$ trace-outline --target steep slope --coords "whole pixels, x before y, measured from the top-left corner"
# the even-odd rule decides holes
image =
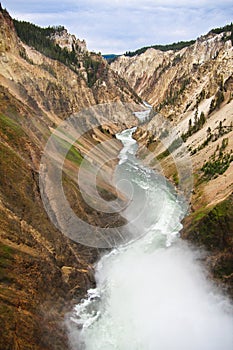
[[[0,349],[67,349],[68,345],[63,323],[63,315],[71,306],[74,300],[78,300],[84,296],[88,287],[93,286],[92,266],[99,254],[97,249],[85,247],[70,240],[59,232],[50,221],[43,207],[39,186],[39,165],[46,141],[56,127],[71,114],[101,102],[140,100],[124,81],[108,68],[105,62],[98,56],[100,70],[96,80],[91,87],[86,76],[79,71],[80,66],[76,72],[63,63],[45,56],[34,49],[21,42],[17,35],[11,18],[7,12],[0,7],[0,333]],[[61,143],[71,147],[66,162],[68,169],[79,166],[81,158],[95,145],[101,141],[111,139],[111,134],[137,121],[130,119],[118,118],[113,126],[110,122],[106,130],[97,128],[82,137],[82,147],[78,143],[73,147],[60,135]],[[72,208],[81,218],[96,225],[106,225],[110,215],[101,214],[86,205],[72,179],[64,172],[64,190]],[[114,189],[102,181],[99,186],[101,191],[108,197],[115,196]],[[121,146],[116,140],[115,148],[111,150],[112,157],[116,158]],[[112,222],[121,223],[123,219],[116,215],[111,215]],[[79,55],[89,56],[85,49]],[[111,172],[111,167],[107,167],[104,171]]]
[[[153,105],[155,114],[159,113],[170,121],[172,125],[176,126],[177,134],[181,136],[190,152],[192,159],[194,171],[200,170],[216,151],[217,147],[221,147],[224,138],[228,139],[227,144],[223,146],[225,154],[232,149],[232,124],[233,120],[232,107],[233,51],[230,36],[231,32],[223,32],[219,34],[210,33],[200,38],[192,45],[178,52],[170,51],[166,52],[150,49],[141,55],[132,57],[121,57],[110,65],[127,78],[129,82],[143,98]],[[216,197],[216,193],[212,188],[206,201],[210,204],[222,199]],[[155,116],[144,129],[153,133],[155,130],[157,117]],[[230,187],[226,193],[222,187],[222,197],[230,193]],[[217,189],[222,181],[221,176],[216,180],[218,184]],[[229,181],[224,181],[227,187],[232,180],[230,177]],[[206,186],[212,186],[210,181]],[[194,198],[193,204],[197,203]],[[230,168],[227,173],[231,173]]]
[[[199,84],[199,89],[205,85],[211,84],[212,90],[208,92],[213,95],[213,91],[219,84],[218,78],[226,79],[231,75],[227,70],[232,67],[230,65],[231,49],[232,45],[231,40],[231,31],[224,31],[223,27],[223,31],[219,34],[211,32],[204,36],[198,38],[194,44],[178,51],[169,50],[165,52],[151,48],[142,54],[131,57],[126,56],[122,56],[117,59],[111,64],[111,68],[118,72],[122,76],[124,76],[129,83],[143,99],[155,106],[167,116],[174,114],[172,107],[180,105],[182,100],[183,107],[186,106],[184,97],[192,98],[192,91],[197,90]],[[219,67],[220,63],[224,67]],[[165,105],[168,108],[164,109]],[[182,109],[177,112],[182,112]]]
[[[86,51],[77,52],[78,66],[72,66],[73,70],[69,69],[70,64],[66,65],[38,53],[35,49],[24,44],[17,37],[11,20],[9,16],[7,21],[1,21],[2,40],[1,57],[1,83],[25,103],[25,96],[31,96],[30,104],[33,108],[37,108],[39,113],[50,113],[54,116],[64,117],[78,111],[82,108],[93,104],[119,100],[124,101],[128,101],[132,100],[139,101],[138,97],[128,85],[112,71],[101,57],[95,54],[91,54]],[[56,39],[57,45],[59,42],[64,49],[64,40],[69,37],[67,33],[55,31],[54,35]],[[76,39],[77,51],[80,49],[80,43]],[[96,70],[92,67],[94,64],[98,68]],[[66,46],[69,48],[69,41]],[[4,17],[7,19],[7,13]]]
[[[145,100],[152,104],[151,120],[145,125],[141,127],[135,135],[140,142],[147,147],[147,151],[141,147],[141,153],[145,161],[152,166],[156,166],[155,157],[166,176],[179,185],[178,165],[184,155],[181,144],[186,148],[185,152],[191,158],[194,186],[191,201],[191,212],[184,222],[183,236],[211,250],[208,260],[214,276],[230,286],[233,294],[233,273],[232,269],[233,253],[233,240],[232,211],[231,207],[233,186],[233,93],[233,68],[232,25],[212,31],[206,35],[201,37],[192,45],[179,51],[170,51],[164,52],[152,49],[148,49],[145,53],[131,57],[121,57],[111,64],[112,68],[120,73],[139,94]]]

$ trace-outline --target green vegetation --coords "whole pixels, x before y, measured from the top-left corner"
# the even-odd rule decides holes
[[[169,149],[167,149],[161,153],[156,157],[158,159],[156,160],[161,160],[169,156],[170,152],[169,153]]]
[[[78,62],[76,53],[74,49],[70,52],[65,48],[61,48],[52,40],[50,38],[51,35],[57,32],[62,32],[65,28],[62,26],[58,26],[42,28],[31,23],[14,19],[13,21],[17,33],[21,40],[26,44],[34,48],[46,56],[50,58],[55,59],[63,63],[73,70],[77,71],[76,70],[78,67]]]
[[[233,23],[232,23],[230,24],[229,24],[223,27],[216,28],[211,30],[211,33],[218,34],[230,32],[232,33],[230,35],[225,37],[224,39],[225,41],[230,40],[231,40],[233,46]]]
[[[30,64],[34,65],[33,64],[33,62],[28,56],[25,49],[22,47],[19,52],[20,56]]]
[[[10,267],[14,252],[10,247],[1,243],[0,244],[0,282],[9,282],[10,280],[6,271],[7,268]]]
[[[172,177],[174,182],[176,186],[179,184],[179,176],[177,172],[175,173],[174,173]]]
[[[224,100],[224,95],[222,89],[219,89],[215,96],[212,100],[210,106],[208,115],[209,114],[211,114],[214,110],[219,109],[221,104]]]
[[[233,161],[233,156],[231,151],[230,153],[226,153],[223,157],[219,157],[218,159],[206,162],[202,168],[201,170],[204,172],[204,177],[208,180],[217,175],[223,174],[227,169],[232,161]]]
[[[19,145],[20,147],[20,138],[21,138],[26,135],[25,134],[20,125],[16,123],[16,122],[5,115],[1,113],[0,114],[0,136],[2,133],[2,137],[8,142],[13,142],[14,144],[15,145]]]
[[[21,128],[16,122],[5,115],[1,113],[0,114],[0,130],[2,130],[5,135],[6,133],[9,137],[10,136],[14,133],[15,135],[15,132],[18,136],[22,136],[23,132]]]
[[[192,219],[191,224],[186,230],[186,234],[189,239],[199,245],[203,245],[209,250],[215,250],[232,249],[232,240],[233,218],[232,204],[233,198],[233,194],[229,198],[223,201],[215,206],[211,208],[204,207],[193,213],[191,217]],[[232,265],[231,266],[231,274],[232,272]]]
[[[100,196],[106,201],[112,201],[117,199],[116,195],[108,190],[101,187],[97,185],[97,190]]]
[[[201,169],[203,171],[205,179],[209,180],[212,178],[224,173],[227,169],[232,161],[233,161],[233,157],[232,150],[229,152],[223,152],[227,146],[228,144],[228,138],[224,138],[220,147],[218,145],[213,155],[209,161],[205,163]]]
[[[45,70],[49,73],[56,78],[57,78],[57,75],[55,71],[51,65],[46,64],[42,63],[40,66],[41,68]]]
[[[206,119],[204,113],[205,112],[201,112],[199,119],[198,117],[198,110],[197,108],[194,119],[194,123],[193,124],[191,119],[189,119],[188,131],[186,133],[182,133],[181,138],[183,139],[184,143],[187,139],[189,137],[202,128],[206,121]]]
[[[104,134],[107,135],[111,135],[110,131],[107,127],[103,127],[101,124],[99,127],[98,125],[98,129]],[[114,134],[113,137],[116,137]]]
[[[172,84],[171,83],[170,89],[167,91],[165,100],[157,107],[158,112],[159,111],[165,106],[171,104],[169,105],[174,105],[177,100],[179,97],[184,91],[189,84],[190,82],[190,78],[187,78],[183,79],[179,82],[179,86],[176,90]],[[160,73],[160,76],[164,71],[164,69],[166,70],[170,66],[166,66]]]
[[[225,25],[227,26],[215,28],[211,30],[211,33],[219,34],[223,32],[228,32],[232,31],[233,27],[233,23],[229,24]]]
[[[2,267],[6,267],[8,265],[9,261],[12,257],[13,251],[9,246],[5,245],[4,246],[1,242],[0,244],[0,266]]]
[[[178,138],[174,140],[168,148],[157,156],[157,160],[161,160],[167,157],[168,156],[182,145],[183,142],[181,138],[179,136]]]
[[[61,148],[60,152],[63,154],[64,151],[67,152],[66,155],[66,159],[69,160],[74,163],[80,165],[83,159],[82,155],[79,153],[75,146],[70,144],[70,143],[56,135],[53,134],[53,138],[55,139],[57,143],[58,151],[59,153],[59,148]]]
[[[41,53],[48,57],[59,61],[67,66],[72,70],[77,73],[79,73],[80,63],[82,61],[87,73],[87,82],[89,87],[92,87],[98,78],[101,72],[101,67],[102,61],[99,59],[100,55],[94,55],[97,57],[94,58],[88,53],[83,54],[82,57],[79,57],[74,47],[73,47],[71,52],[66,48],[61,48],[51,37],[53,34],[62,32],[65,28],[62,26],[57,26],[42,28],[31,23],[23,21],[20,21],[13,19],[16,31],[21,40],[26,44],[34,48]],[[56,72],[48,65],[43,65],[42,68],[46,70],[56,78]],[[34,64],[27,56],[25,50],[21,50],[20,55],[27,61],[31,64]]]
[[[98,74],[101,67],[101,63],[99,60],[95,60],[90,56],[89,56],[86,54],[84,61],[84,66],[86,70],[87,74],[88,86],[91,87],[92,87],[98,78],[99,77]]]
[[[74,163],[76,163],[80,165],[83,159],[82,155],[81,155],[75,147],[75,146],[72,145],[69,150],[66,156],[66,160],[67,159],[73,162]]]
[[[168,50],[178,51],[186,47],[190,46],[195,43],[195,40],[190,40],[192,41],[182,41],[175,43],[164,45],[154,45],[145,47],[138,49],[135,51],[127,51],[125,54],[125,56],[133,57],[133,56],[142,54],[143,53],[148,49],[151,48],[162,51],[170,51]]]
[[[196,148],[192,150],[191,148],[189,149],[191,153],[191,155],[195,154],[198,151],[202,149],[208,145],[210,141],[213,142],[217,141],[219,138],[226,134],[230,132],[233,128],[232,121],[229,126],[224,126],[222,121],[220,121],[216,131],[212,133],[210,126],[206,131],[207,132],[207,136],[203,143]],[[187,138],[185,139],[187,132],[183,137],[181,134],[181,138],[182,136],[185,141]]]

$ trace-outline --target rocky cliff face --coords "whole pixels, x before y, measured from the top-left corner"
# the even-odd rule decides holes
[[[224,152],[229,152],[232,148],[232,124],[233,120],[232,109],[233,50],[231,40],[227,40],[230,33],[226,32],[215,34],[211,33],[199,38],[192,46],[185,48],[178,52],[169,51],[165,52],[149,49],[143,54],[129,58],[122,56],[110,66],[126,77],[128,81],[142,97],[153,105],[155,111],[169,120],[174,128],[175,125],[178,134],[182,137],[190,153],[195,171],[199,171],[214,153],[216,147],[220,147],[224,137],[228,139]],[[206,201],[210,204],[218,199],[222,199],[230,193],[232,187],[228,186],[233,179],[223,181],[220,176],[214,180],[219,183],[226,182],[227,194],[222,187],[222,198],[213,189],[208,192]],[[154,132],[157,119],[156,115],[144,129]],[[207,129],[211,135],[211,142],[206,141],[206,145],[202,144],[208,137]],[[232,171],[230,167],[224,174],[225,179]],[[209,187],[212,180],[205,185]]]
[[[92,265],[100,253],[95,249],[89,248],[73,242],[64,236],[53,226],[44,210],[39,189],[39,166],[45,143],[57,125],[71,114],[100,102],[123,101],[136,101],[140,100],[124,80],[117,76],[98,55],[91,58],[99,61],[98,70],[92,84],[88,84],[88,73],[84,65],[75,71],[58,61],[49,58],[21,42],[17,35],[11,18],[7,12],[1,9],[0,14],[0,326],[1,330],[0,349],[67,349],[68,345],[62,322],[64,314],[71,306],[74,300],[78,301],[85,295],[87,288],[93,285]],[[81,146],[77,144],[67,161],[68,166],[77,166],[86,152],[100,141],[111,139],[111,134],[136,121],[118,118],[115,125],[108,125],[107,131],[97,128],[83,137]],[[85,204],[73,181],[64,174],[64,189],[72,207],[82,218],[94,224],[106,224],[109,216],[100,215]],[[84,43],[80,43],[73,37],[64,32],[61,37],[55,39],[61,45],[75,45],[83,59],[90,58]],[[107,196],[114,196],[113,189],[102,181],[99,188]],[[116,156],[121,146],[116,140],[116,148],[111,150],[112,156]],[[119,216],[115,215],[110,218],[116,222],[123,222]],[[61,136],[61,142],[67,142]]]
[[[75,35],[71,35],[65,28],[63,29],[58,31],[51,35],[51,39],[55,41],[55,43],[59,45],[62,48],[67,48],[70,52],[73,50],[77,52],[77,53],[86,52],[87,52],[86,40],[81,40],[76,38]]]
[[[183,236],[211,250],[208,261],[211,266],[214,276],[230,286],[232,292],[232,271],[229,267],[233,260],[232,252],[233,242],[232,212],[221,208],[229,207],[233,185],[233,99],[233,51],[230,31],[217,34],[211,32],[201,37],[192,45],[179,51],[163,52],[149,48],[145,53],[132,57],[121,57],[111,64],[111,67],[125,77],[129,83],[143,99],[152,104],[154,110],[151,114],[151,120],[137,132],[136,137],[150,152],[140,149],[144,159],[153,167],[156,163],[155,158],[159,161],[165,175],[178,185],[179,179],[177,165],[184,155],[179,144],[183,144],[192,162],[194,187],[191,200],[191,213],[184,223]],[[160,114],[170,123],[170,128],[164,121],[160,123]],[[175,137],[169,137],[169,133],[176,130]],[[218,244],[221,236],[222,244]]]
[[[215,92],[219,84],[218,79],[227,80],[231,74],[232,45],[229,33],[225,32],[217,34],[210,33],[197,39],[194,44],[179,51],[171,51],[164,52],[150,48],[145,53],[131,57],[121,56],[111,64],[111,68],[126,78],[129,83],[143,99],[155,106],[167,116],[172,115],[177,111],[173,108],[180,106],[176,113],[181,113],[187,98],[193,100],[193,93],[206,86],[210,96]]]

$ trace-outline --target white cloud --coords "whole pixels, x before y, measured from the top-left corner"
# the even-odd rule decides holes
[[[193,39],[214,27],[221,26],[232,21],[233,9],[232,0],[215,1],[203,0],[192,0],[188,1],[182,0],[144,0],[143,3],[139,0],[78,0],[67,0],[57,3],[57,0],[36,1],[32,0],[29,2],[25,0],[8,0],[6,5],[6,1],[2,1],[3,5],[7,7],[12,15],[17,18],[27,20],[42,26],[57,24],[61,24],[66,26],[70,32],[74,33],[78,37],[87,39],[89,49],[106,53],[120,53],[141,47],[158,43],[168,43],[176,41]]]

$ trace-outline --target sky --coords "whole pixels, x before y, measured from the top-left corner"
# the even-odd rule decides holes
[[[41,26],[56,25],[64,25],[70,33],[75,34],[77,38],[86,40],[87,44],[89,50],[106,54],[114,53],[121,54],[127,51],[132,51],[138,48],[158,44],[166,44],[184,40],[188,40],[195,39],[201,35],[207,33],[210,29],[224,25],[233,21],[233,0],[227,0],[125,0],[24,0],[0,0],[3,7],[8,10],[11,16],[20,20],[25,20]]]

